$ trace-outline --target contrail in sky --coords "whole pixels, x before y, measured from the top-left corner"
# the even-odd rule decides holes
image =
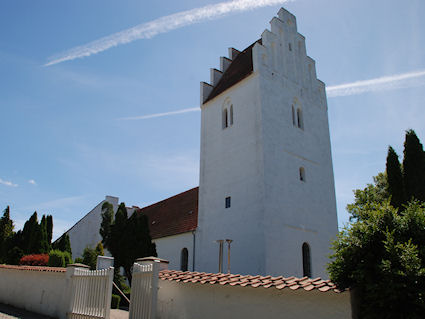
[[[332,86],[327,87],[326,91],[328,97],[332,97],[354,95],[370,92],[384,90],[389,90],[394,89],[411,87],[418,86],[425,84],[425,70],[422,70],[413,72],[381,77],[373,79],[359,81]]]
[[[119,120],[141,120],[153,118],[160,117],[168,116],[178,114],[185,113],[189,112],[200,111],[200,108],[196,107],[198,108],[188,108],[175,111],[161,113],[157,113],[148,115],[137,116],[131,117],[127,117],[119,118]]]
[[[159,18],[104,37],[84,45],[73,48],[55,57],[50,58],[45,67],[63,62],[96,54],[116,46],[132,42],[141,39],[149,39],[161,33],[165,33],[182,27],[208,20],[214,20],[234,12],[241,12],[258,8],[280,4],[295,0],[235,0],[233,1],[223,2],[189,10],[180,12]]]
[[[327,96],[332,97],[354,95],[382,90],[387,90],[425,85],[425,70],[424,70],[400,74],[372,79],[342,84],[340,85],[330,86],[326,88]],[[200,108],[187,108],[179,110],[168,112],[151,114],[147,115],[120,118],[120,120],[140,120],[173,115],[190,112],[200,111]]]

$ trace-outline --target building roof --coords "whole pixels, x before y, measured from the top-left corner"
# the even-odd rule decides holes
[[[153,239],[179,234],[195,230],[197,226],[198,214],[198,194],[199,186],[191,189],[161,201],[141,209],[142,213],[146,214],[149,220],[150,234]]]
[[[217,85],[215,85],[208,97],[204,103],[205,103],[217,96],[229,88],[245,78],[251,74],[253,70],[252,53],[252,48],[257,42],[261,44],[263,40],[259,39],[237,55],[230,65],[223,74]]]
[[[258,276],[233,274],[213,273],[196,272],[169,270],[162,270],[159,274],[159,279],[187,283],[191,283],[210,284],[236,286],[258,288],[271,288],[281,290],[287,288],[293,290],[302,289],[306,291],[310,291],[315,290],[321,292],[330,292],[339,293],[343,292],[336,288],[336,285],[329,280],[324,280],[320,278],[316,278],[314,279],[306,277],[299,278],[278,276],[279,277],[265,276],[256,275]]]

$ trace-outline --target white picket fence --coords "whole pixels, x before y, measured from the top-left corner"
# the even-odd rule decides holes
[[[160,262],[158,261],[154,261],[150,264],[142,265],[134,262],[132,276],[131,296],[130,300],[129,319],[155,319],[156,315],[158,283],[159,269]]]
[[[70,310],[68,313],[68,319],[99,318],[110,319],[110,309],[112,289],[113,275],[114,269],[112,268],[92,271],[86,269],[76,268],[71,276],[71,297]]]

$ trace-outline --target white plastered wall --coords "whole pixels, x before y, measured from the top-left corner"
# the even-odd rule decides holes
[[[184,318],[189,319],[201,318],[206,319],[214,319],[218,318],[225,319],[241,318],[248,319],[269,318],[302,319],[351,319],[350,296],[348,292],[341,293],[298,290],[294,291],[288,288],[281,290],[260,287],[256,288],[232,286],[227,285],[223,286],[219,285],[186,283],[160,280],[158,294],[158,317],[164,319]]]
[[[154,239],[153,241],[156,245],[156,248],[159,258],[165,259],[169,261],[168,268],[174,270],[181,270],[181,252],[183,248],[187,248],[188,252],[188,270],[193,271],[193,247],[194,237],[192,232],[188,232],[186,233]]]

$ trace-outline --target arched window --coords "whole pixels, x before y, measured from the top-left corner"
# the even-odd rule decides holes
[[[181,251],[181,268],[180,266],[181,271],[187,271],[188,269],[188,250],[187,248],[183,248]]]
[[[230,126],[233,125],[233,105],[230,105]]]
[[[225,108],[223,109],[222,118],[222,123],[223,129],[224,129],[228,127],[228,112],[227,108]]]
[[[304,167],[300,167],[299,170],[299,177],[300,181],[304,181],[305,183],[305,171]]]
[[[292,105],[292,120],[293,126],[296,126],[296,122],[295,111],[294,105]]]
[[[310,247],[308,243],[304,242],[302,246],[302,250],[303,266],[303,276],[307,276],[307,277],[311,278],[312,275],[311,270],[311,264]]]
[[[298,128],[303,129],[303,122],[302,111],[299,107],[297,110],[297,124]]]

